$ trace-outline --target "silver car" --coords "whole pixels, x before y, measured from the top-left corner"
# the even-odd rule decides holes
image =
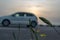
[[[34,14],[26,12],[17,12],[13,14],[12,15],[0,17],[0,23],[4,26],[9,26],[11,24],[26,24],[28,26],[36,27],[38,19],[37,18]]]

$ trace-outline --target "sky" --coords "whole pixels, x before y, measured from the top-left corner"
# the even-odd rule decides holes
[[[53,24],[60,25],[60,0],[0,0],[0,16],[3,16],[13,14],[15,12],[30,12],[34,13],[37,17],[44,17],[49,20],[51,20],[49,21]],[[41,20],[37,21],[41,24],[44,24]]]

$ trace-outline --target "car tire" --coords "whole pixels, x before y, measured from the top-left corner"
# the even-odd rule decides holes
[[[2,22],[2,25],[5,26],[9,26],[10,22],[8,19],[4,19]]]
[[[31,27],[35,28],[37,26],[37,22],[33,21],[32,21],[30,25]]]

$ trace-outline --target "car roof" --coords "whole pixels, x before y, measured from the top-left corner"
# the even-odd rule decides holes
[[[26,12],[17,12],[15,14],[23,13],[24,14],[28,14],[26,13],[31,14],[32,14],[34,13]]]
[[[15,14],[21,14],[21,13],[25,14],[29,14],[36,15],[30,12],[15,12]]]

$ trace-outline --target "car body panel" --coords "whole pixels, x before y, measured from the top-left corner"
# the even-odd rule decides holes
[[[16,17],[11,15],[6,16],[0,17],[0,22],[1,24],[4,19],[8,19],[9,20],[11,24],[24,24],[29,25],[29,20],[34,21],[38,22],[37,21],[37,20],[35,16],[29,16],[29,17],[25,15],[25,16]]]

